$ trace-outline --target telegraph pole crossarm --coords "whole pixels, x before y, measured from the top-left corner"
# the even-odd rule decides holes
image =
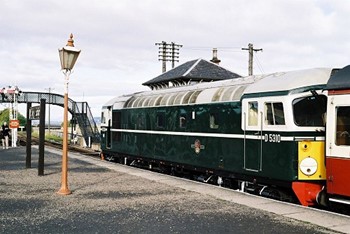
[[[157,60],[162,61],[162,71],[163,73],[166,72],[166,62],[168,61],[172,62],[172,68],[176,67],[175,66],[175,62],[179,62],[179,48],[183,47],[182,46],[182,45],[175,44],[174,42],[170,43],[165,43],[167,42],[163,41],[160,43],[155,43],[156,47],[157,45],[159,49],[159,56],[158,54],[159,59]]]

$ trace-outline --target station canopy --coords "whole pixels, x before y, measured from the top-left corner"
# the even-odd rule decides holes
[[[165,88],[176,86],[181,86],[190,84],[194,83],[207,82],[217,81],[221,80],[239,78],[241,76],[222,67],[214,63],[201,59],[189,61],[170,70],[142,84],[149,87],[153,90]]]

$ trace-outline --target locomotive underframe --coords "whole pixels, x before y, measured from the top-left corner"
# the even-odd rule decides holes
[[[189,179],[221,186],[245,192],[283,201],[297,203],[298,199],[295,195],[292,189],[292,182],[277,180],[271,180],[271,178],[267,178],[238,173],[222,170],[214,170],[210,168],[201,167],[197,167],[190,165],[177,163],[140,156],[121,154],[109,151],[105,151],[100,155],[104,160],[111,161],[122,164],[159,172],[162,173],[182,177]]]

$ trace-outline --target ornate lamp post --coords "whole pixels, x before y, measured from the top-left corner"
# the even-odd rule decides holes
[[[73,34],[70,34],[70,38],[66,46],[61,49],[59,49],[59,53],[61,65],[61,69],[65,76],[64,103],[63,138],[62,162],[62,170],[61,187],[57,194],[65,195],[72,194],[68,187],[68,171],[67,173],[68,167],[68,90],[69,76],[71,72],[80,53],[80,50],[76,49],[74,46]]]

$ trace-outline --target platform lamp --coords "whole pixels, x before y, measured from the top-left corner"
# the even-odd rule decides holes
[[[61,69],[65,76],[64,91],[64,108],[63,131],[63,138],[62,161],[62,169],[61,188],[57,193],[61,195],[67,195],[72,194],[68,187],[68,89],[69,77],[77,59],[80,53],[80,50],[76,49],[74,46],[73,34],[70,34],[70,38],[66,46],[61,49],[59,49],[59,53],[61,65]]]

